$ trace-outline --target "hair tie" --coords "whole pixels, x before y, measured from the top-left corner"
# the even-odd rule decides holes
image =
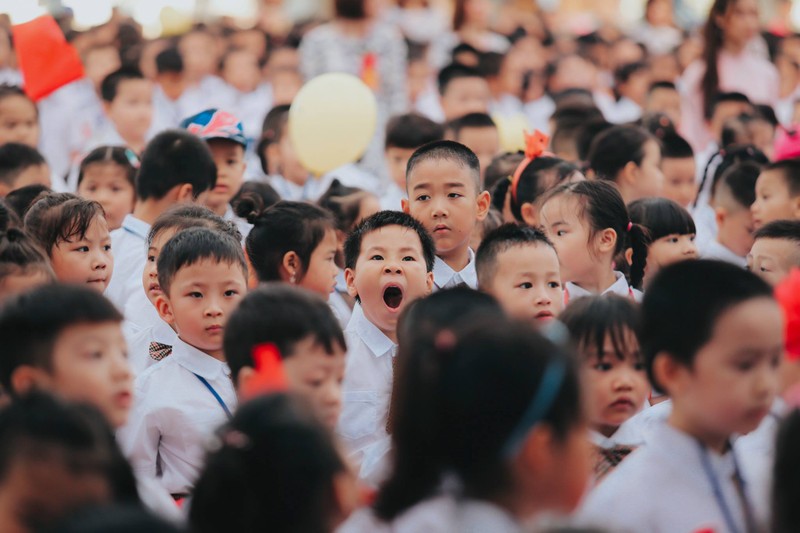
[[[524,132],[525,144],[525,149],[524,151],[525,157],[518,166],[511,180],[511,194],[515,204],[517,201],[517,191],[522,172],[531,162],[542,155],[550,156],[554,155],[545,151],[549,141],[549,136],[537,129],[533,134],[526,131]]]
[[[633,226],[632,221],[629,221],[627,225],[626,231],[629,232],[630,232]]]
[[[140,161],[137,155],[129,148],[125,148],[124,152],[127,159],[129,163],[133,168],[138,170],[140,167]]]

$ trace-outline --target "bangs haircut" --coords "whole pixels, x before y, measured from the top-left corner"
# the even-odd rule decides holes
[[[416,166],[425,161],[449,161],[469,171],[473,179],[476,189],[476,194],[482,192],[482,186],[480,172],[480,165],[478,157],[467,146],[454,141],[444,140],[427,144],[417,149],[409,159],[406,170],[406,185]]]
[[[348,237],[344,244],[345,268],[355,269],[356,263],[361,251],[361,245],[365,236],[384,227],[391,226],[398,226],[412,230],[416,233],[420,241],[427,272],[432,272],[435,258],[435,245],[432,238],[419,221],[404,212],[386,210],[375,214],[361,221]]]
[[[650,239],[654,241],[669,235],[688,235],[697,233],[695,222],[688,211],[672,200],[654,197],[636,200],[628,205],[631,222],[644,226],[648,231]]]
[[[632,352],[637,360],[641,360],[640,345],[640,329],[639,306],[628,299],[614,295],[597,295],[578,299],[571,303],[559,317],[559,321],[565,325],[579,354],[588,359],[588,352],[593,349],[599,361],[603,361],[608,356],[614,355],[619,360],[625,360],[627,354]],[[604,352],[606,340],[610,340],[613,348],[613,354]],[[635,340],[635,345],[631,347],[630,338],[631,334]]]
[[[800,220],[777,220],[767,224],[755,231],[753,235],[755,240],[762,239],[778,239],[791,241],[800,246]]]
[[[480,287],[489,284],[496,274],[498,255],[512,248],[528,245],[536,245],[543,244],[555,250],[554,246],[542,231],[526,226],[522,226],[509,222],[486,234],[476,254],[475,265]]]
[[[16,228],[9,228],[4,232],[0,232],[0,284],[6,277],[16,274],[24,274],[38,272],[45,274],[51,281],[55,281],[55,277],[46,255],[34,241],[25,233],[21,230]]]
[[[73,242],[76,236],[78,241],[84,239],[89,226],[98,217],[105,219],[105,214],[99,202],[84,199],[69,193],[55,193],[45,195],[35,202],[27,212],[24,222],[25,228],[50,257],[53,247],[62,242]]]

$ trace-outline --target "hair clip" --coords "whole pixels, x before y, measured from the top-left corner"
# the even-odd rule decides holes
[[[437,334],[434,340],[434,346],[438,352],[449,352],[454,349],[457,340],[453,332],[447,329],[445,329]]]
[[[253,350],[254,370],[254,375],[243,384],[242,393],[242,399],[251,399],[264,393],[287,391],[288,383],[285,373],[280,352],[274,343],[266,343],[255,346]]]
[[[533,134],[524,131],[525,143],[525,148],[524,152],[525,156],[516,169],[511,181],[511,193],[513,201],[517,203],[517,191],[522,172],[535,159],[543,155],[548,156],[552,156],[552,154],[545,151],[549,141],[549,137],[539,130],[535,130]]]
[[[632,221],[629,221],[627,225],[626,231],[629,232],[630,232],[633,226]]]
[[[127,159],[129,163],[133,168],[138,170],[141,165],[140,161],[137,155],[129,148],[125,148],[124,152]]]

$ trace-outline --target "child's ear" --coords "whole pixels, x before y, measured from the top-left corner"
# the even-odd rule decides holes
[[[173,326],[175,321],[171,303],[167,297],[163,293],[156,298],[155,306],[162,320],[163,320],[168,324]]]
[[[491,206],[491,196],[488,191],[484,191],[477,195],[477,221],[483,221],[486,217]]]
[[[604,253],[609,252],[613,253],[616,246],[618,236],[617,235],[616,231],[611,228],[607,228],[597,233],[596,244],[599,252]]]
[[[532,203],[526,202],[521,205],[520,209],[522,218],[525,223],[529,226],[535,228],[539,226],[538,219],[535,207]]]
[[[632,265],[633,259],[633,248],[627,248],[624,253],[624,256],[626,261],[629,266]],[[645,269],[646,271],[646,267],[645,265]]]
[[[280,154],[279,147],[278,143],[274,142],[266,146],[266,156],[268,167],[268,174],[279,173],[278,169],[280,165]]]
[[[620,172],[618,176],[618,181],[623,182],[629,187],[634,188],[636,187],[636,182],[640,173],[640,169],[638,165],[634,162],[630,160],[623,168]]]
[[[345,281],[347,286],[348,294],[353,298],[358,297],[358,292],[355,286],[355,274],[354,269],[346,268],[344,272]]]
[[[432,271],[431,272],[427,272],[426,276],[426,280],[427,292],[429,295],[432,291],[434,282],[434,275]]]
[[[11,190],[10,186],[9,186],[4,183],[0,182],[0,198],[5,198],[7,195]]]
[[[12,372],[10,381],[12,389],[15,394],[24,394],[37,388],[45,390],[51,388],[47,385],[49,382],[49,375],[41,369],[28,365],[21,365]]]
[[[300,268],[300,262],[299,257],[295,251],[288,251],[283,257],[281,265],[285,275],[286,280],[294,284],[297,280],[297,275]]]
[[[176,203],[193,203],[195,199],[193,192],[193,185],[186,183],[177,186]]]
[[[653,360],[653,376],[658,384],[662,393],[669,395],[673,395],[683,390],[690,374],[689,369],[666,352],[659,352]]]
[[[718,226],[723,224],[727,218],[728,214],[727,210],[723,207],[716,207],[714,211],[715,211],[715,220]]]
[[[800,219],[800,195],[798,195],[790,199],[792,209],[793,217],[796,219]]]
[[[410,214],[410,205],[408,199],[401,199],[401,208],[404,213],[409,214]]]

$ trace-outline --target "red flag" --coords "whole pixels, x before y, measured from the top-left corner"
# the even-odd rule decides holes
[[[273,392],[282,392],[288,390],[288,382],[283,368],[282,361],[278,348],[273,343],[268,343],[256,346],[253,350],[253,354],[255,375],[245,383],[245,386],[241,392],[241,396],[245,400],[251,399],[262,394]]]
[[[67,42],[61,30],[52,16],[46,15],[25,23],[12,26],[14,46],[25,84],[25,91],[34,101],[38,101],[68,83],[82,78],[84,74],[83,66],[75,48]]]

